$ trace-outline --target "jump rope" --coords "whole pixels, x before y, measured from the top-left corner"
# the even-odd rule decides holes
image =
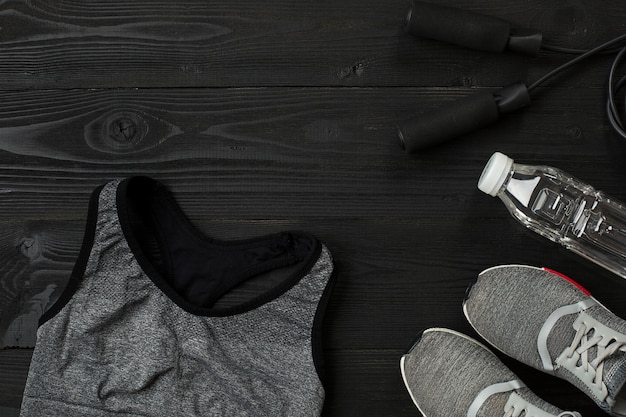
[[[626,84],[626,75],[618,75],[618,70],[626,54],[626,33],[588,50],[584,50],[562,47],[543,42],[542,33],[524,29],[514,29],[508,21],[498,18],[464,10],[414,0],[406,21],[406,30],[416,36],[442,41],[478,50],[492,52],[504,52],[505,50],[530,56],[537,56],[541,50],[553,52],[579,55],[554,69],[528,85],[522,81],[514,83],[494,92],[483,91],[460,99],[443,108],[433,110],[398,124],[398,136],[405,151],[411,153],[442,143],[491,124],[498,120],[502,114],[513,112],[529,105],[531,96],[539,86],[589,57],[601,54],[617,54],[611,66],[608,79],[607,111],[609,122],[618,135],[626,139],[625,123],[619,112],[617,102],[619,94]]]

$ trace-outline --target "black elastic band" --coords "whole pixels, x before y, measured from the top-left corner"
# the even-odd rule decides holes
[[[104,188],[104,184],[93,191],[90,198],[86,225],[83,240],[78,258],[71,273],[68,283],[58,299],[39,319],[39,327],[51,319],[62,310],[63,307],[70,301],[82,282],[89,258],[95,239],[100,192]]]

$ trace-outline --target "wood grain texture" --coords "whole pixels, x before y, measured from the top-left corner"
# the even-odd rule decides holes
[[[3,375],[0,379],[0,391],[2,394],[0,397],[0,411],[5,412],[9,414],[10,410],[19,409],[20,404],[28,370],[32,354],[32,349],[10,349],[8,350],[0,350],[0,375]]]
[[[511,55],[480,53],[406,35],[401,28],[410,4],[408,0],[379,1],[299,2],[276,0],[270,2],[228,1],[207,2],[197,0],[172,3],[156,1],[129,2],[4,1],[0,10],[0,25],[3,35],[0,41],[0,89],[79,88],[241,86],[497,86],[524,79],[534,79],[564,60],[551,54],[535,61]],[[546,5],[544,1],[532,0],[517,4],[510,2],[478,2],[446,0],[439,2],[507,19],[517,27],[541,30],[551,42],[564,46],[585,47],[618,35],[626,28],[624,11],[617,5],[594,7],[588,2]]]
[[[180,192],[198,191],[198,198],[211,199],[197,202],[207,217],[225,211],[247,218],[262,214],[281,218],[296,210],[302,215],[347,216],[366,217],[391,215],[385,203],[394,204],[397,212],[412,216],[424,210],[414,204],[418,198],[423,207],[437,208],[438,214],[457,212],[457,206],[440,204],[447,199],[466,205],[475,191],[475,184],[483,165],[495,148],[516,155],[517,159],[532,162],[541,153],[541,163],[558,164],[604,189],[621,194],[620,188],[599,182],[597,164],[603,162],[615,178],[624,178],[620,161],[624,154],[621,142],[609,128],[603,110],[603,89],[571,89],[546,91],[544,98],[523,111],[504,118],[499,123],[441,147],[410,157],[401,151],[395,132],[395,122],[474,92],[469,89],[407,89],[365,88],[353,89],[274,88],[268,89],[229,89],[50,91],[7,93],[0,105],[0,150],[5,156],[0,166],[0,218],[22,203],[21,215],[34,218],[76,218],[65,206],[67,198],[84,198],[93,188],[109,178],[142,173],[168,179]]]
[[[324,322],[324,354],[329,378],[324,416],[418,416],[402,384],[397,362],[419,332],[429,326],[449,327],[475,336],[463,317],[461,305],[467,286],[482,269],[498,264],[515,263],[548,266],[576,278],[616,314],[626,318],[626,282],[524,228],[511,218],[500,202],[477,191],[476,182],[487,159],[497,149],[521,162],[554,165],[624,201],[626,145],[610,130],[604,111],[609,57],[598,58],[540,88],[529,107],[443,146],[409,156],[401,150],[395,133],[396,123],[480,90],[520,80],[533,80],[568,59],[560,54],[544,53],[534,60],[510,54],[481,53],[408,35],[401,29],[410,1],[233,1],[30,1],[0,0],[0,345],[32,346],[36,316],[60,295],[80,248],[90,191],[112,178],[149,174],[167,185],[191,220],[209,236],[233,240],[296,228],[314,233],[331,249],[339,278]],[[587,47],[626,31],[626,4],[580,0],[575,2],[440,0],[445,4],[508,19],[517,27],[540,29],[548,41],[564,46]],[[599,414],[597,407],[570,386],[501,357],[534,391],[561,408],[576,409],[587,416]],[[18,411],[32,349],[0,350],[0,414]]]

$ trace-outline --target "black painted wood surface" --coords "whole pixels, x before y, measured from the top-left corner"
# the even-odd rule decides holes
[[[418,333],[429,326],[448,327],[473,335],[460,310],[466,287],[481,270],[497,264],[518,263],[549,266],[577,279],[616,314],[626,318],[626,281],[524,229],[509,216],[502,203],[479,192],[475,185],[486,160],[498,150],[524,163],[554,165],[624,201],[626,145],[609,127],[604,107],[610,57],[592,59],[541,88],[529,108],[506,117],[497,124],[417,155],[405,155],[395,137],[395,122],[486,88],[499,87],[518,80],[533,81],[569,57],[545,52],[536,58],[473,51],[407,35],[402,29],[409,1],[197,1],[163,2],[5,1],[0,4],[0,346],[33,347],[37,316],[61,293],[80,248],[90,191],[110,179],[137,174],[150,175],[167,184],[193,222],[210,236],[235,239],[288,229],[304,229],[317,235],[333,252],[339,279],[325,320],[324,343],[329,378],[324,416],[419,416],[401,381],[398,360]],[[595,0],[557,1],[440,0],[436,2],[508,19],[517,26],[538,29],[554,44],[585,49],[626,31],[626,3]],[[585,416],[600,415],[600,410],[568,384],[503,358],[535,392],[561,408],[580,410]],[[0,415],[17,413],[32,349],[0,349]]]

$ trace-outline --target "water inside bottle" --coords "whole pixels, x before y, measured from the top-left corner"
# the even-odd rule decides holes
[[[560,171],[545,167],[539,171],[535,167],[517,166],[502,192],[515,203],[516,217],[534,231],[554,241],[561,243],[570,249],[598,263],[609,264],[608,268],[621,275],[626,276],[626,206],[572,177]]]
[[[596,244],[615,254],[626,258],[626,220],[622,211],[625,209],[621,204],[615,204],[609,199],[605,199],[601,196],[597,196],[594,200],[589,199],[583,200],[579,206],[577,216],[573,219],[572,232],[577,237],[590,240]]]

